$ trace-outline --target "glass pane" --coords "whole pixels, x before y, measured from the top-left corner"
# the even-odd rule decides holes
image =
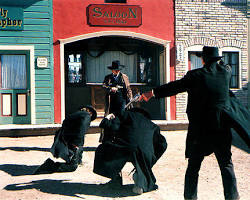
[[[26,56],[24,55],[1,55],[1,87],[4,89],[26,89],[27,85],[26,80]]]
[[[72,55],[74,54],[70,55],[69,54],[68,61],[68,83],[81,83],[82,81],[82,67],[81,58],[81,54]]]
[[[238,54],[234,53],[232,53],[232,64],[237,64],[238,62]]]
[[[229,64],[231,66],[232,70],[232,75],[230,85],[231,88],[238,88],[239,86],[238,87],[239,81],[239,53],[237,52],[223,52],[222,56],[223,54],[224,58],[223,56],[223,62],[224,60],[225,64]]]
[[[152,58],[150,57],[144,58],[140,56],[139,57],[139,64],[138,68],[139,67],[138,71],[139,73],[138,82],[141,83],[148,83],[152,82]]]
[[[27,115],[27,105],[26,101],[27,97],[26,94],[17,94],[17,115]]]
[[[12,112],[12,103],[11,105],[12,100],[10,99],[12,99],[12,95],[10,94],[2,94],[2,115],[5,116],[11,116]]]
[[[203,67],[201,58],[196,56],[196,53],[198,53],[198,51],[196,52],[190,52],[189,55],[190,62],[191,68],[190,68],[191,70]]]

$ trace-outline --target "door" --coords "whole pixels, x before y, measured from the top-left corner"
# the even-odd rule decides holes
[[[5,50],[1,50],[0,53],[0,124],[31,124],[31,116],[30,93],[30,52],[28,51],[10,50],[12,51]]]

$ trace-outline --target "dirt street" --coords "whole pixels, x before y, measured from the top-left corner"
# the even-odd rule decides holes
[[[167,138],[168,148],[163,156],[154,167],[154,171],[159,189],[156,191],[145,193],[139,196],[135,195],[131,192],[133,181],[129,173],[133,168],[130,163],[125,166],[123,170],[124,185],[122,189],[114,190],[105,190],[100,184],[110,180],[97,175],[92,172],[95,149],[98,145],[99,134],[87,134],[84,147],[85,151],[83,155],[83,164],[74,173],[60,173],[41,175],[32,175],[33,171],[49,157],[52,158],[49,149],[53,142],[53,136],[10,138],[4,137],[0,138],[0,194],[0,200],[64,200],[85,199],[89,200],[122,199],[131,200],[129,199],[140,200],[183,200],[183,186],[184,178],[187,162],[184,157],[186,131],[163,131],[163,135]],[[223,200],[223,190],[220,173],[217,162],[213,154],[204,160],[202,166],[200,173],[198,193],[199,200]],[[241,142],[237,140],[232,148],[234,166],[237,179],[239,192],[242,200],[250,200],[250,162],[249,151]]]

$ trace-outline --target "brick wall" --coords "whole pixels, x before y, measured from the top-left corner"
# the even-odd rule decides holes
[[[184,46],[184,59],[176,62],[176,79],[179,79],[185,75],[188,68],[187,65],[187,49],[196,46],[216,46],[220,49],[227,47],[239,49],[241,55],[239,59],[241,64],[240,78],[241,78],[240,82],[241,88],[233,90],[240,99],[243,104],[247,106],[247,99],[248,67],[248,53],[247,45],[248,40],[247,35],[248,31],[247,20],[247,0],[176,0],[175,3],[176,31],[176,44],[180,44]],[[186,115],[185,113],[187,97],[186,93],[176,95],[176,112],[177,120],[186,119]]]

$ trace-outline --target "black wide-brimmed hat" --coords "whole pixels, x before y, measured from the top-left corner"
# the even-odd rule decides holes
[[[205,60],[219,60],[224,56],[219,56],[219,52],[218,47],[216,47],[204,46],[202,52],[200,53],[196,53],[196,56],[201,57]]]
[[[92,114],[91,117],[91,121],[95,120],[97,116],[97,113],[95,109],[90,105],[85,105],[83,106],[82,106],[78,109],[81,110],[82,108],[86,108],[89,109]]]
[[[113,61],[111,66],[108,66],[108,69],[113,70],[120,70],[124,68],[125,66],[120,64],[120,61],[118,60],[114,60],[116,61]]]

